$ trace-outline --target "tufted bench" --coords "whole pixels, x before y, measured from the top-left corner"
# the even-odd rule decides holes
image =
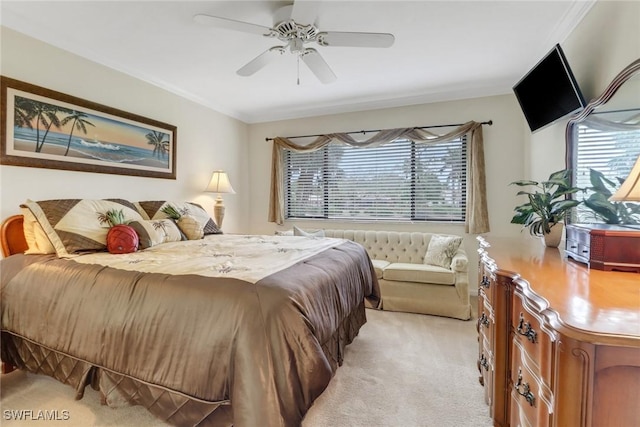
[[[379,281],[382,295],[382,306],[383,310],[419,313],[443,316],[466,320],[470,318],[471,312],[468,285],[468,258],[461,245],[452,256],[448,267],[425,264],[425,256],[434,233],[355,230],[337,230],[325,229],[323,234],[327,237],[341,238],[354,241],[364,246],[370,256]]]

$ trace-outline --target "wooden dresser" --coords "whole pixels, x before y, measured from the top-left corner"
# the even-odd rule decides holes
[[[545,247],[542,242],[529,236],[518,238],[479,238],[479,286],[478,311],[479,351],[478,367],[490,413],[496,426],[566,427],[577,426],[601,427],[640,426],[640,275],[635,273],[593,270],[566,257],[564,249]]]

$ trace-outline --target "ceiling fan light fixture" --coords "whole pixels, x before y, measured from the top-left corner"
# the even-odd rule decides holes
[[[304,54],[305,49],[303,40],[296,38],[292,39],[289,43],[290,52],[298,54]]]
[[[274,46],[256,57],[237,71],[237,75],[250,76],[268,64],[277,56],[284,53],[286,48],[293,54],[298,56],[297,61],[301,59],[319,80],[323,83],[330,83],[338,79],[327,63],[316,49],[304,47],[306,43],[314,42],[321,46],[386,48],[392,46],[395,39],[393,35],[388,33],[342,32],[319,32],[314,23],[302,25],[298,22],[315,22],[317,2],[305,1],[294,1],[293,5],[286,6],[276,11],[276,24],[271,28],[227,18],[201,14],[195,15],[194,20],[199,23],[211,25],[219,28],[261,35],[278,39],[286,44],[286,46]]]

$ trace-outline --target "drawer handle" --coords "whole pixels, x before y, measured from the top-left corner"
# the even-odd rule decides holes
[[[488,328],[490,323],[489,317],[483,312],[478,321],[479,324],[484,326]]]
[[[537,339],[537,334],[535,330],[531,328],[530,322],[525,322],[523,312],[520,313],[519,323],[517,328],[517,332],[521,335],[526,337],[531,343],[535,343]]]
[[[483,367],[487,372],[489,369],[489,365],[488,361],[484,355],[483,353],[480,358],[478,362],[479,366]]]
[[[486,288],[487,290],[490,286],[490,281],[488,277],[484,275],[483,274],[482,279],[480,283],[480,286]]]
[[[530,406],[534,406],[535,402],[535,398],[534,394],[530,391],[530,387],[528,383],[522,382],[521,368],[519,368],[518,375],[518,381],[514,384],[514,388],[519,395],[523,396],[530,405]],[[522,386],[522,390],[520,389]]]

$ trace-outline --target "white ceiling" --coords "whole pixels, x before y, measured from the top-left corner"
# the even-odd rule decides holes
[[[315,47],[337,75],[337,82],[324,85],[300,62],[300,84],[296,85],[297,71],[296,57],[288,53],[250,77],[239,77],[234,71],[279,41],[271,38],[208,27],[194,22],[193,14],[205,13],[271,27],[275,10],[292,2],[272,1],[4,1],[0,2],[2,25],[144,80],[248,123],[276,120],[509,93],[513,85],[556,43],[562,42],[593,4],[595,0],[527,1],[347,1],[325,0],[318,4],[316,26],[323,31],[386,32],[396,35],[392,48]]]

